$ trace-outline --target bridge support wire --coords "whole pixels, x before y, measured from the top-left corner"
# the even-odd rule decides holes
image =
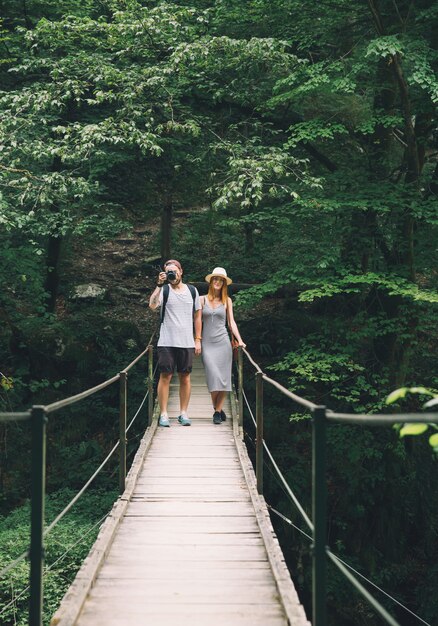
[[[30,554],[30,585],[29,618],[30,626],[42,626],[43,582],[44,546],[43,540],[44,524],[45,492],[46,458],[46,434],[47,414],[44,406],[33,406],[31,420],[32,441],[31,462],[32,469],[31,484],[31,531]]]
[[[257,490],[259,494],[263,494],[263,431],[264,422],[263,411],[263,376],[261,372],[257,372],[256,375],[256,470]]]
[[[344,566],[371,585],[377,590],[383,594],[389,599],[406,611],[426,626],[431,626],[431,624],[419,616],[388,593],[342,559],[329,550],[327,554],[332,562],[336,561]],[[306,537],[310,541],[314,540],[311,536],[297,526],[288,518],[272,506],[267,504],[268,509],[289,525]],[[354,577],[350,575],[349,580],[356,586],[357,581],[353,582]],[[392,617],[388,614],[389,618],[394,621]],[[363,586],[359,586],[362,587],[360,591],[364,590]],[[341,571],[345,574],[344,570]]]
[[[314,528],[313,524],[305,511],[303,507],[290,487],[287,482],[277,464],[269,448],[263,439],[263,445],[266,452],[277,474],[286,493],[290,498],[300,513],[302,517],[306,523],[309,529],[313,532]],[[255,420],[245,392],[243,391],[243,396],[248,409],[252,420],[256,427],[256,420]]]
[[[125,489],[126,473],[126,459],[127,439],[126,435],[127,419],[127,381],[128,373],[125,371],[120,371],[119,410],[119,444],[120,442],[119,451],[119,494],[122,495]]]
[[[314,530],[313,535],[312,558],[313,566],[312,589],[313,622],[315,626],[326,626],[326,587],[327,549],[326,544],[327,520],[326,460],[326,406],[315,407],[313,412],[312,463],[312,506]]]
[[[157,366],[153,369],[153,346],[149,344],[148,351],[148,397],[149,395],[148,404],[148,426],[151,426],[152,422],[154,407],[153,389],[155,370],[156,372]]]

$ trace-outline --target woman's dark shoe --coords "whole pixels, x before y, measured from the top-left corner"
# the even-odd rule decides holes
[[[213,415],[213,423],[216,424],[221,424],[222,420],[221,417],[221,413],[217,411],[215,411]]]
[[[220,412],[221,417],[221,421],[226,421],[227,417],[224,411],[222,409]]]

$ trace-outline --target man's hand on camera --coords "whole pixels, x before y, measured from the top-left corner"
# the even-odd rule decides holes
[[[161,286],[165,283],[167,276],[166,277],[166,272],[163,271],[159,273],[156,284],[158,285],[156,286]]]

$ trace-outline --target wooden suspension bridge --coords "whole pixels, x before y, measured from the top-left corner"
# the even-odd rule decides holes
[[[214,626],[226,623],[235,626],[304,626],[310,624],[300,603],[273,529],[263,495],[263,470],[264,454],[307,526],[312,544],[312,625],[327,626],[326,593],[327,566],[329,562],[339,570],[388,625],[400,625],[352,573],[353,568],[333,553],[327,545],[326,468],[326,430],[330,423],[378,426],[389,426],[395,423],[438,423],[438,414],[357,415],[336,413],[296,395],[266,375],[246,350],[239,348],[237,393],[231,393],[224,407],[229,419],[218,426],[212,423],[212,410],[201,360],[195,360],[190,407],[191,427],[180,426],[176,419],[179,407],[177,383],[172,383],[169,409],[171,428],[158,428],[158,409],[153,402],[153,347],[151,341],[146,349],[126,368],[110,379],[77,395],[46,406],[35,406],[29,411],[0,414],[0,421],[30,421],[32,437],[31,516],[30,549],[0,570],[2,578],[24,559],[30,558],[29,626],[41,626],[43,617],[44,543],[46,537],[68,512],[116,452],[119,456],[119,497],[102,526],[96,541],[51,621],[51,626],[156,626]],[[44,516],[46,449],[46,424],[51,414],[98,392],[116,382],[120,384],[119,440],[87,482],[60,514],[46,528]],[[307,514],[283,476],[264,439],[263,414],[263,384],[269,384],[312,415],[312,520]],[[256,416],[247,408],[256,428],[256,470],[255,474],[242,440],[244,404],[243,356],[256,371]],[[133,419],[127,426],[127,372],[147,355],[148,359],[148,391]],[[148,402],[148,425],[128,475],[126,469],[127,434],[147,398]],[[422,623],[426,622],[398,601],[385,594]],[[289,522],[281,513],[269,506],[270,511]]]
[[[177,383],[172,384],[169,405],[171,428],[157,428],[157,410],[150,428],[146,433],[127,479],[127,488],[105,524],[91,552],[51,622],[53,626],[76,624],[80,626],[142,625],[217,626],[227,623],[239,626],[282,626],[288,624],[303,626],[308,623],[286,567],[262,497],[257,492],[253,470],[239,434],[234,396],[224,408],[230,419],[217,426],[212,423],[212,409],[201,360],[196,358],[192,379],[192,395],[190,405],[191,428],[182,427],[177,422],[179,404]]]

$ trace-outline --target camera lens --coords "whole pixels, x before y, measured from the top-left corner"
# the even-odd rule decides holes
[[[176,274],[174,270],[170,270],[166,272],[167,280],[171,281],[176,279]]]

